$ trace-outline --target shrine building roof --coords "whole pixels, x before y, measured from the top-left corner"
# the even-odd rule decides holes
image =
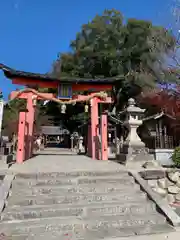
[[[147,117],[142,119],[144,121],[155,120],[159,119],[163,117],[166,117],[172,120],[176,120],[176,118],[169,114],[164,112],[165,111],[161,111],[161,112]]]
[[[4,75],[8,78],[13,80],[15,78],[22,79],[26,79],[28,82],[28,78],[30,80],[36,80],[44,82],[52,82],[71,83],[82,83],[101,84],[111,84],[111,85],[117,80],[119,80],[119,78],[93,78],[95,79],[87,78],[66,78],[68,77],[56,78],[53,77],[49,74],[44,74],[28,72],[24,71],[16,70],[7,66],[3,64],[0,64],[0,68],[4,73]]]

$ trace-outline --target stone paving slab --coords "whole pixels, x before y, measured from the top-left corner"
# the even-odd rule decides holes
[[[147,214],[156,214],[156,210],[155,206],[150,203],[143,202],[123,204],[119,204],[119,202],[106,202],[104,205],[98,203],[89,205],[86,204],[82,205],[74,205],[70,206],[64,205],[47,205],[41,206],[37,205],[24,207],[8,208],[8,210],[3,213],[1,217],[4,221],[15,220],[31,219],[38,218],[59,217],[71,217],[75,216],[84,219],[92,217],[96,217],[98,218],[100,214],[101,217],[108,216],[115,216],[120,218],[126,214],[136,215],[137,216]]]
[[[49,149],[43,151],[38,155],[28,160],[22,164],[14,164],[9,170],[17,173],[33,173],[46,172],[44,173],[51,172],[59,172],[92,171],[116,171],[125,170],[125,167],[121,165],[111,161],[105,161],[93,160],[90,158],[86,156],[82,155],[78,155],[74,153],[69,150],[53,149],[55,150]]]
[[[86,184],[122,184],[126,186],[130,186],[130,185],[134,184],[134,178],[129,176],[125,177],[127,178],[122,178],[111,176],[113,177],[106,177],[86,178],[68,179],[47,179],[39,180],[34,179],[27,181],[16,181],[13,185],[13,187],[19,187],[17,188],[25,187],[25,186],[30,188],[37,186],[55,186],[71,186],[73,185],[78,186]]]
[[[161,233],[154,235],[156,236],[152,235],[147,235],[137,236],[133,236],[126,238],[128,237],[116,238],[117,239],[112,238],[108,238],[105,240],[153,240],[151,239],[160,240],[178,240],[180,237],[180,230],[178,227],[175,232],[165,233]]]
[[[171,231],[173,228],[166,224],[166,219],[160,215],[152,213],[152,214],[144,216],[142,215],[132,215],[134,216],[127,215],[123,218],[120,218],[120,216],[100,216],[95,218],[90,216],[88,219],[84,219],[75,217],[70,217],[72,218],[67,217],[61,218],[63,217],[44,218],[40,218],[24,220],[17,220],[4,222],[0,223],[0,230],[6,234],[13,234],[11,235],[20,234],[25,234],[33,232],[33,233],[54,232],[54,231],[65,232],[80,230],[90,230],[95,231],[101,229],[117,229],[121,230],[126,229],[142,228],[158,225],[162,225],[166,226],[166,228],[170,227]]]
[[[12,206],[13,207],[21,206],[21,207],[29,205],[34,205],[34,204],[38,205],[59,204],[64,204],[69,205],[75,203],[81,204],[94,203],[101,202],[101,204],[108,201],[111,202],[116,201],[127,202],[125,201],[132,202],[140,202],[143,200],[147,200],[147,198],[146,194],[139,191],[139,193],[137,197],[135,199],[133,193],[128,192],[124,193],[117,193],[119,192],[111,193],[109,191],[109,194],[105,193],[81,194],[73,194],[57,195],[53,196],[48,194],[49,195],[42,195],[44,194],[39,195],[35,195],[31,196],[31,195],[27,196],[21,195],[17,196],[17,195],[9,197],[8,202],[8,207]]]
[[[157,227],[156,225],[152,225],[152,226],[146,228],[142,227],[139,227],[138,231],[136,233],[136,230],[132,228],[133,229],[122,229],[120,230],[115,228],[109,229],[99,229],[95,231],[93,230],[87,231],[89,230],[87,230],[83,232],[78,231],[74,232],[69,231],[68,233],[66,232],[54,232],[48,233],[50,232],[45,232],[38,234],[19,235],[13,236],[13,240],[41,240],[50,240],[48,239],[56,240],[60,240],[58,239],[65,240],[98,240],[103,239],[107,240],[107,237],[112,236],[111,240],[115,240],[122,239],[122,237],[126,237],[126,240],[130,239],[127,237],[132,236],[134,236],[140,233],[143,234],[147,234],[150,230],[152,234],[157,232],[158,231],[160,233],[165,231],[165,226],[163,225]],[[167,230],[166,228],[166,232],[170,231],[169,227]],[[155,235],[154,238],[156,237]]]
[[[106,177],[117,176],[123,178],[124,178],[130,175],[127,173],[129,172],[120,170],[121,171],[99,171],[95,170],[97,171],[82,171],[64,172],[48,172],[32,173],[26,174],[22,173],[18,173],[15,178],[17,180],[15,181],[20,180],[37,179],[42,179],[67,178],[93,177]]]
[[[155,235],[151,235],[133,236],[135,235],[128,237],[116,237],[118,238],[107,237],[106,240],[150,240],[154,239],[159,240],[175,240],[180,238],[180,233],[178,229],[176,232],[164,233],[160,233]],[[22,235],[14,235],[13,238],[13,240],[36,240],[36,236]],[[72,240],[72,237],[66,234],[64,234],[64,236],[65,240],[67,240],[67,236],[68,238],[68,240]],[[37,239],[40,240],[42,239],[45,240],[44,236],[37,236]],[[48,234],[47,237],[47,239],[58,239],[59,240],[61,238],[50,238],[52,235],[48,238]],[[8,237],[4,239],[7,240],[12,240],[12,237]],[[61,240],[64,240],[62,237]],[[87,240],[89,239],[84,239]],[[92,240],[91,238],[90,240]]]
[[[136,194],[135,193],[140,190],[140,186],[137,184],[132,184],[120,186],[116,183],[112,184],[107,183],[105,184],[102,183],[97,185],[93,184],[81,184],[80,186],[74,185],[69,185],[63,186],[59,185],[53,186],[54,185],[35,186],[37,187],[31,186],[26,186],[28,187],[23,186],[13,185],[13,187],[10,192],[10,196],[12,192],[12,191],[16,191],[16,196],[19,198],[24,198],[25,194],[27,196],[45,196],[43,195],[50,196],[57,196],[73,194],[80,194],[78,195],[85,193],[111,193],[116,192],[119,194],[125,195],[128,193]]]

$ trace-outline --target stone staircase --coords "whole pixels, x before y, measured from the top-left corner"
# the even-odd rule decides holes
[[[48,239],[74,240],[79,239],[90,240],[116,238],[131,236],[135,235],[159,233],[172,231],[173,229],[167,222],[165,217],[156,211],[156,205],[148,199],[145,193],[141,191],[139,185],[135,183],[134,178],[126,172],[82,172],[60,173],[51,173],[22,175],[17,175],[12,184],[11,192],[10,192],[6,207],[1,215],[0,232],[14,240],[37,239]]]

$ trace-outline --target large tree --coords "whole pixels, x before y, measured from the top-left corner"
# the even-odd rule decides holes
[[[169,64],[171,68],[174,68],[179,76],[180,76],[180,59],[179,55],[180,51],[180,0],[175,0],[171,3],[172,5],[170,9],[170,20],[169,18],[170,28],[171,34],[175,34],[174,35],[176,39],[176,44],[175,48],[171,51]]]
[[[116,77],[117,80],[115,93],[119,105],[119,98],[121,98],[122,107],[129,97],[138,95],[144,88],[154,88],[157,82],[176,81],[176,77],[174,76],[170,78],[170,75],[166,68],[166,60],[169,53],[171,51],[175,48],[176,40],[171,33],[162,27],[152,25],[151,21],[146,21],[133,19],[129,19],[125,22],[120,12],[116,10],[105,10],[102,15],[98,15],[90,22],[83,25],[80,32],[76,36],[75,40],[71,42],[71,52],[59,54],[57,61],[53,64],[52,74],[57,77],[72,77],[89,78],[111,78]]]

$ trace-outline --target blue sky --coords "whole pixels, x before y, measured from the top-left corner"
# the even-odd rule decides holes
[[[74,39],[77,31],[79,31],[82,24],[86,23],[94,17],[97,13],[102,13],[104,9],[108,9],[115,8],[121,11],[126,18],[135,18],[149,20],[153,21],[153,23],[168,26],[169,20],[169,16],[170,2],[174,0],[90,0],[92,1],[81,0],[0,0],[0,15],[1,29],[0,40],[0,62],[19,70],[30,71],[34,72],[45,73],[51,69],[52,62],[56,59],[58,52],[68,51],[70,41]],[[1,71],[0,76],[0,87],[2,90],[5,97],[6,98],[10,91],[17,88],[17,86],[11,84],[9,80],[5,78]]]

